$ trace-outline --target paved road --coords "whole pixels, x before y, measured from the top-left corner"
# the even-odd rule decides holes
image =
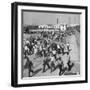
[[[69,40],[72,51],[70,53],[71,59],[75,64],[71,71],[69,72],[78,72],[79,74],[80,70],[80,52],[79,54],[80,50],[79,48],[81,47],[77,44],[77,37],[74,35],[70,36],[68,36],[67,39],[68,42]],[[47,76],[53,76],[57,75],[55,76],[59,75],[59,69],[58,68],[54,71],[51,73],[49,68],[46,72],[43,73],[42,70],[43,65],[42,67],[43,62],[43,58],[35,58],[37,59],[33,58],[36,56],[33,55],[28,57],[30,58],[29,59],[33,61],[34,65],[34,69],[35,73],[34,72],[33,77]],[[28,69],[24,69],[23,74],[24,77],[27,77],[28,75]],[[63,58],[64,63],[66,63],[68,58],[67,57],[65,54],[62,58]],[[25,65],[25,61],[24,59],[24,63]],[[67,71],[66,73],[68,73]]]

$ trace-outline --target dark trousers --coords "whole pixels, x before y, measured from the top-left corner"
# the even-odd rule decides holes
[[[31,73],[35,72],[30,68],[29,71],[29,77],[31,77]]]
[[[63,72],[62,65],[58,65],[59,69],[59,75],[62,75]]]
[[[49,69],[50,67],[50,66],[48,62],[45,62],[43,65],[43,72],[45,72],[46,65]]]
[[[53,61],[51,63],[51,72],[55,70],[55,65]]]
[[[70,64],[72,65],[68,64],[68,71],[70,71],[74,65],[74,63]]]

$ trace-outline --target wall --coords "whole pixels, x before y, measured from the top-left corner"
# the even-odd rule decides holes
[[[11,2],[15,1],[13,0],[1,0],[0,5],[0,90],[12,90],[16,89],[12,87],[10,85],[11,75],[10,77],[11,73]],[[63,85],[47,86],[37,87],[35,87],[17,88],[21,90],[21,89],[24,90],[24,89],[31,90],[43,90],[41,89],[46,90],[68,90],[66,89],[73,90],[85,90],[83,89],[90,90],[90,84],[89,86],[90,82],[90,77],[89,79],[89,83],[87,84],[79,84]],[[90,5],[90,0],[20,0],[18,1],[23,1],[27,2],[25,1],[44,3],[60,4],[78,5],[87,5],[90,9],[89,3]],[[90,69],[89,71],[89,76],[90,74]],[[89,45],[90,47],[90,43],[89,41]],[[88,51],[90,48],[89,46]],[[90,64],[89,67],[87,68],[90,68]],[[90,31],[88,32],[89,34],[90,32]],[[90,62],[90,61],[88,62],[89,64]],[[89,13],[90,15],[90,10]],[[90,39],[90,34],[89,37]],[[17,1],[19,0],[15,0]],[[88,19],[90,19],[89,17]],[[89,58],[90,60],[90,57]]]

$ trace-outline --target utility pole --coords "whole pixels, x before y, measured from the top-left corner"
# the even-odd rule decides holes
[[[59,21],[57,17],[57,23],[58,25],[58,21]]]

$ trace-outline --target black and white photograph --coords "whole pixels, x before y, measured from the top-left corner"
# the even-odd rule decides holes
[[[27,77],[33,77],[52,76],[63,76],[76,75],[80,75],[80,14],[64,13],[66,12],[57,13],[51,12],[53,13],[48,12],[44,12],[26,11],[22,11],[22,22],[22,36],[23,40],[22,51],[22,78]]]
[[[13,32],[15,32],[13,39],[15,40],[13,44],[17,46],[13,46],[13,50],[15,50],[15,57],[13,59],[12,65],[13,69],[15,72],[12,76],[15,80],[16,81],[12,81],[14,86],[19,86],[19,85],[23,86],[36,85],[45,85],[71,83],[78,83],[87,82],[87,32],[87,7],[71,6],[65,5],[67,6],[60,5],[42,4],[14,3],[12,11],[14,13],[15,17],[11,16],[15,19],[13,19],[14,26],[11,28],[13,28]]]

